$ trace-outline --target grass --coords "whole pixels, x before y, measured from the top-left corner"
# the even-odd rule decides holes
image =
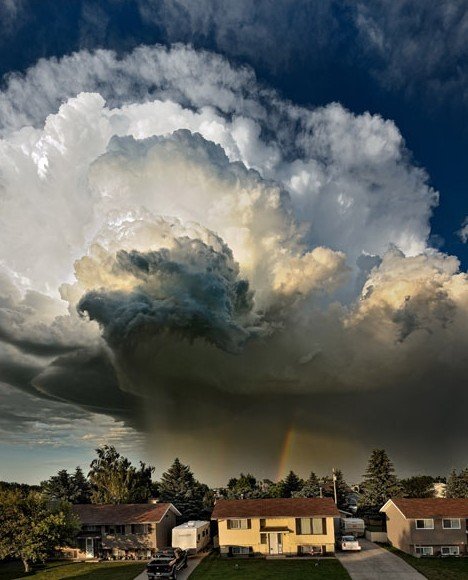
[[[16,562],[0,563],[0,580],[13,580],[17,578],[30,577],[36,580],[58,580],[66,578],[70,579],[89,580],[133,580],[139,573],[145,569],[146,564],[142,562],[117,562],[95,563],[74,563],[61,561],[49,562],[45,566],[37,567],[28,574],[25,573],[22,563]]]
[[[281,559],[277,560],[221,558],[216,554],[212,554],[203,560],[190,576],[190,580],[229,580],[233,578],[240,580],[276,580],[282,580],[286,579],[291,580],[316,579],[341,580],[349,580],[350,576],[338,561],[334,559],[318,560],[317,566],[317,560],[305,559]]]
[[[468,558],[458,557],[433,558],[427,557],[417,558],[394,548],[386,546],[388,550],[400,557],[430,580],[468,580]]]

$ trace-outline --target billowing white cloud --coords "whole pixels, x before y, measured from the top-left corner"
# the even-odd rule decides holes
[[[0,97],[5,120],[0,148],[0,257],[2,270],[0,324],[2,347],[0,364],[8,364],[0,379],[27,392],[65,401],[94,413],[104,412],[139,428],[157,425],[158,434],[169,433],[175,443],[208,421],[231,442],[253,436],[260,423],[266,431],[286,429],[292,422],[305,432],[323,436],[340,433],[340,408],[333,412],[333,401],[350,394],[377,393],[426,392],[441,388],[440,369],[450,369],[457,378],[465,373],[467,281],[454,258],[428,248],[429,218],[438,199],[423,169],[414,166],[395,123],[372,114],[354,115],[337,103],[313,110],[294,106],[270,90],[258,86],[251,70],[234,68],[219,57],[180,46],[170,50],[143,47],[119,60],[111,52],[79,53],[59,61],[42,61],[23,78],[14,77]],[[320,417],[313,412],[315,397],[330,397],[330,413]],[[369,431],[361,429],[361,441],[370,441]],[[208,439],[214,434],[207,428],[200,437]],[[269,413],[251,415],[263,405]],[[181,421],[174,430],[174,412]]]

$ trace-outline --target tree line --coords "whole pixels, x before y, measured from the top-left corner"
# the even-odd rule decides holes
[[[313,470],[305,480],[292,471],[283,479],[276,482],[266,479],[260,480],[250,473],[231,478],[225,487],[214,489],[196,479],[189,466],[176,459],[158,482],[153,480],[154,467],[141,462],[136,467],[112,446],[105,445],[97,449],[86,476],[79,466],[71,473],[63,469],[37,486],[0,482],[0,560],[10,557],[23,560],[26,572],[32,563],[44,561],[56,548],[70,543],[79,528],[79,523],[73,514],[71,504],[85,503],[110,504],[145,503],[151,498],[172,503],[183,515],[184,519],[209,519],[215,499],[294,498],[334,497],[335,493],[338,507],[346,508],[351,493],[357,491],[359,514],[377,514],[382,505],[391,497],[434,497],[434,483],[446,483],[445,496],[451,498],[468,498],[468,468],[451,472],[447,478],[419,475],[403,479],[397,479],[394,466],[384,449],[373,449],[362,482],[352,490],[347,483],[341,470],[335,470],[333,476],[318,477]]]

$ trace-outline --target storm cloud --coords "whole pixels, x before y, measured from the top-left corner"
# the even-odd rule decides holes
[[[462,460],[461,430],[467,343],[468,281],[456,258],[429,247],[430,217],[439,200],[424,170],[414,164],[395,123],[367,113],[355,115],[338,104],[312,109],[295,106],[258,82],[250,69],[234,67],[220,57],[186,48],[141,47],[121,60],[110,51],[82,52],[58,61],[42,61],[24,77],[13,77],[0,96],[4,122],[0,151],[0,254],[2,273],[0,292],[0,361],[2,381],[31,394],[92,413],[104,413],[146,434],[157,461],[175,452],[201,468],[204,445],[212,449],[213,475],[227,470],[224,460],[232,455],[229,469],[246,468],[272,475],[284,434],[292,428],[297,434],[296,462],[300,468],[311,459],[304,454],[311,445],[319,463],[328,468],[335,458],[351,463],[349,448],[362,455],[370,445],[382,445],[418,460],[423,469],[444,469]],[[433,429],[440,449],[448,450],[443,459],[405,442],[419,434],[428,420],[439,424]],[[457,411],[441,403],[442,395],[457,402]],[[350,433],[350,414],[356,422]]]

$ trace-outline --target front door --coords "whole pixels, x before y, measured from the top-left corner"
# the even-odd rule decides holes
[[[269,553],[272,555],[276,555],[281,554],[283,553],[282,538],[282,534],[280,533],[270,533],[269,536]]]
[[[86,558],[94,558],[94,545],[93,538],[86,538]]]

